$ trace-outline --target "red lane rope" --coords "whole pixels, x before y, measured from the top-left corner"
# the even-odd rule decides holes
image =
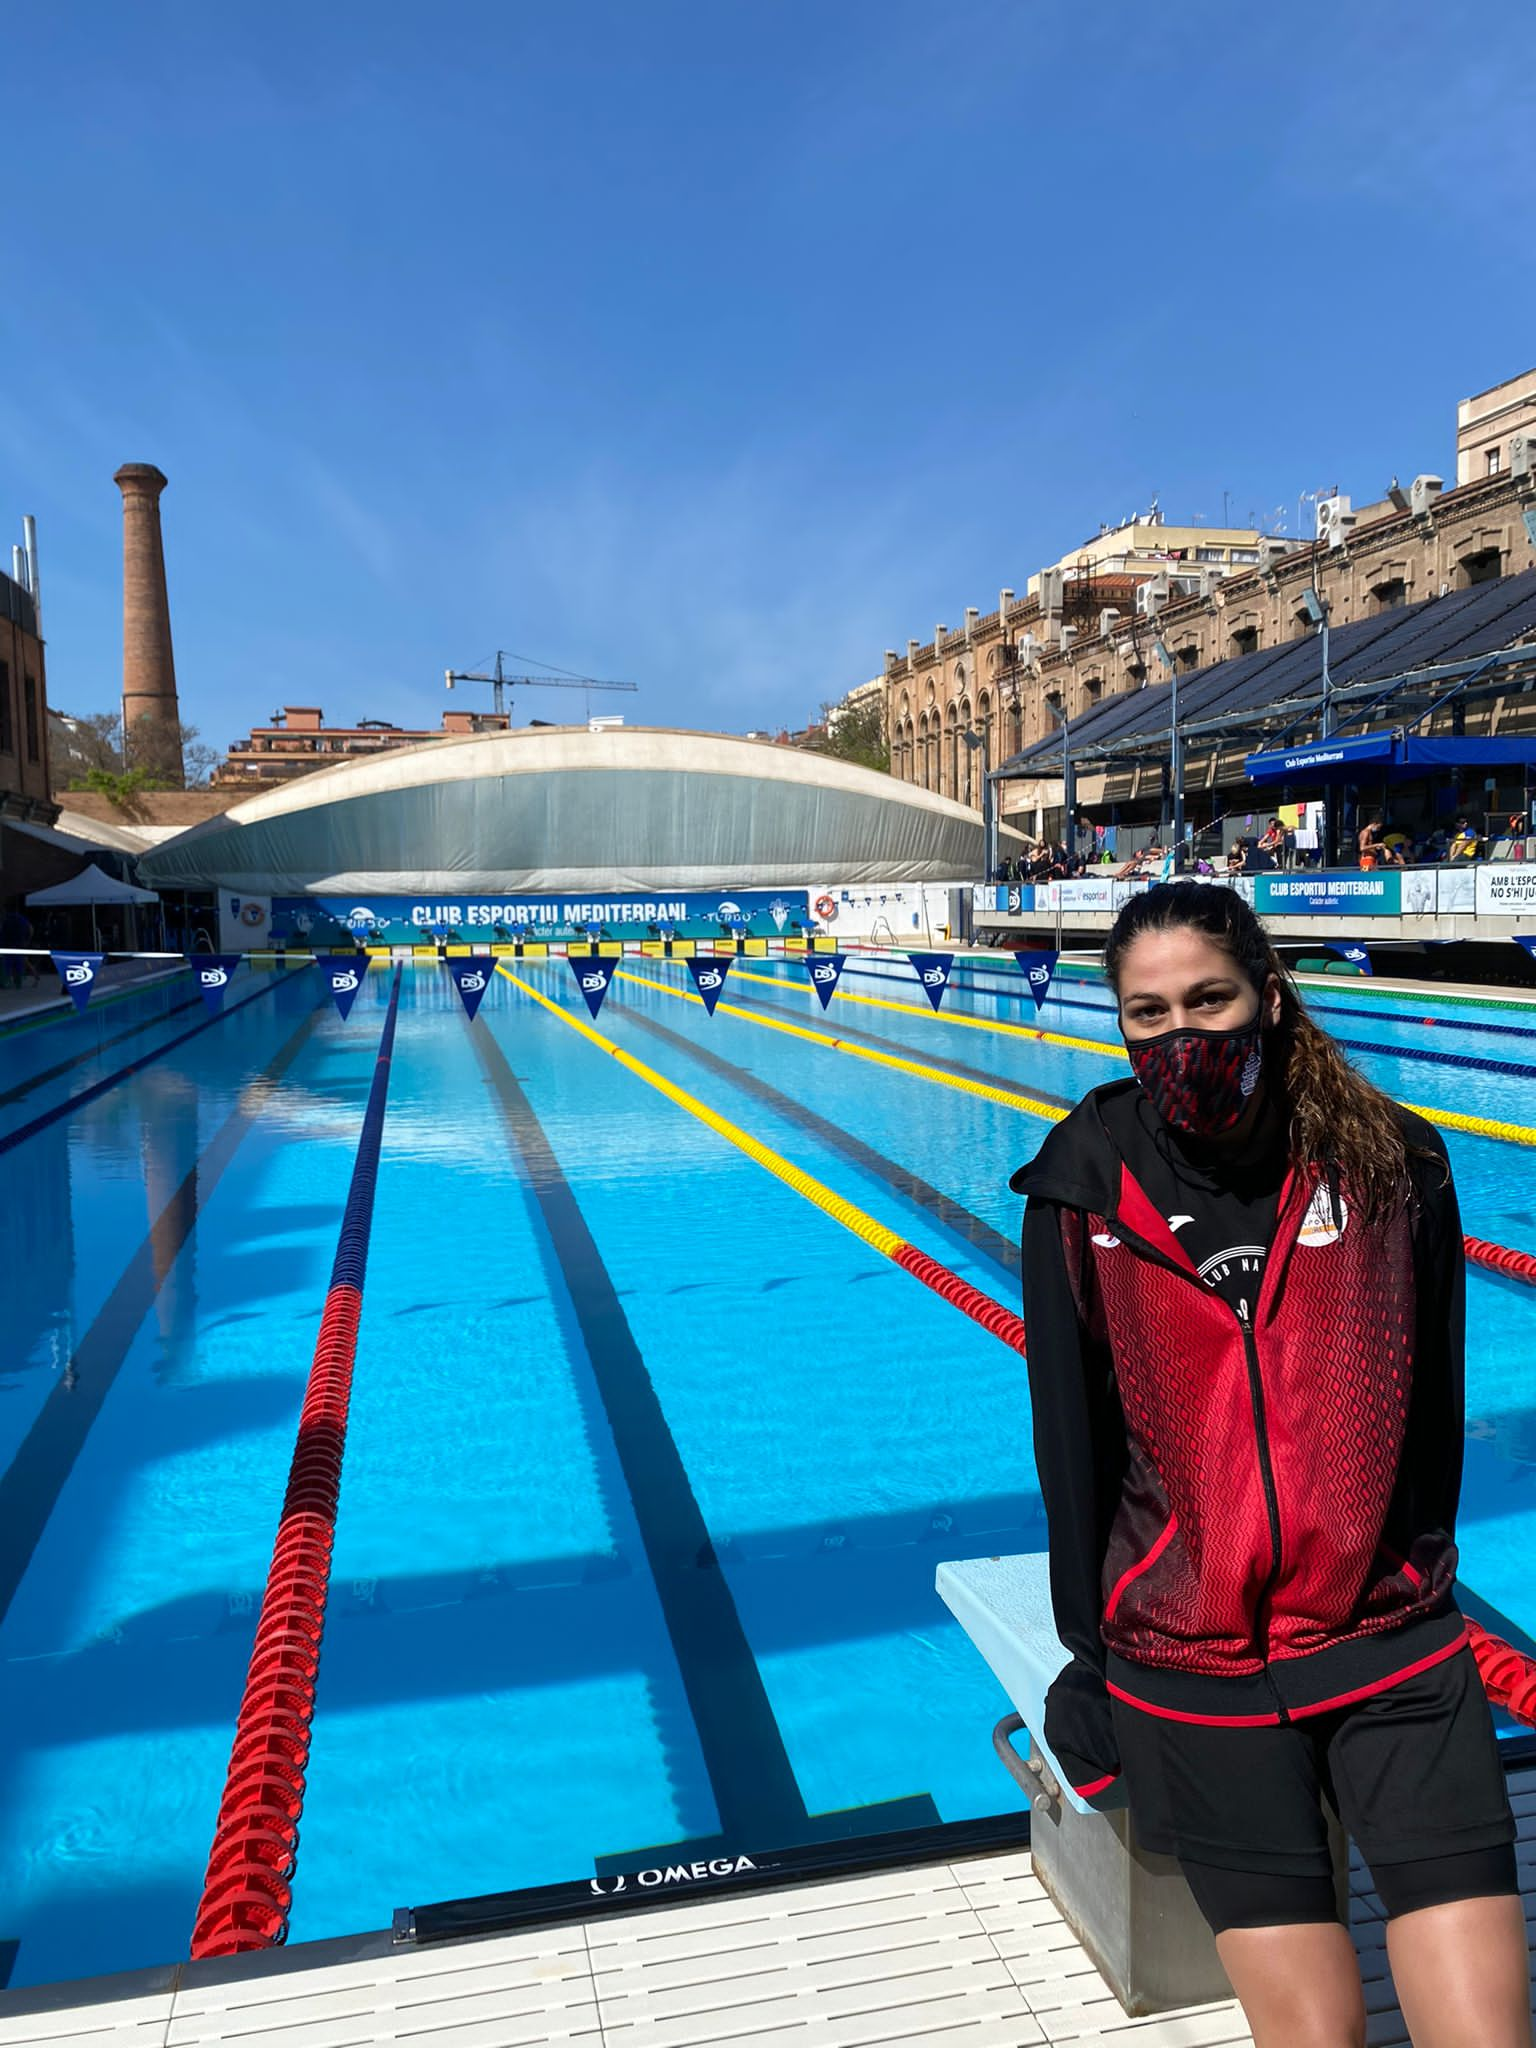
[[[193,1960],[273,1947],[286,1937],[306,1772],[369,1238],[402,971],[397,966],[309,1378],[190,1951]]]
[[[1536,1661],[1487,1631],[1477,1622],[1469,1618],[1467,1624],[1469,1640],[1489,1701],[1527,1725],[1536,1726]]]
[[[1018,1316],[916,1247],[904,1242],[889,1254],[894,1262],[983,1327],[1023,1355],[1026,1351],[1025,1326]]]
[[[1464,1247],[1467,1258],[1474,1263],[1486,1266],[1507,1276],[1536,1286],[1536,1256],[1513,1248],[1468,1236],[1464,1236]]]

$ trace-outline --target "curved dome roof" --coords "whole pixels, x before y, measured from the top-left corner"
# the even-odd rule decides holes
[[[980,814],[879,772],[768,742],[663,728],[526,728],[435,742],[316,772],[252,797],[149,851],[139,861],[142,877],[159,887],[224,886],[256,894],[353,893],[647,891],[665,883],[679,888],[960,881],[982,873],[984,849]]]

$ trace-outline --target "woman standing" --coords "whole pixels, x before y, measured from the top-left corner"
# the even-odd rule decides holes
[[[1106,1799],[1121,1776],[1141,1843],[1180,1860],[1260,2048],[1347,2048],[1366,2039],[1356,1956],[1336,1913],[1323,1800],[1333,1805],[1365,1854],[1386,1911],[1393,1976],[1416,2048],[1531,2048],[1527,1959],[1508,1799],[1489,1712],[1453,1593],[1462,1435],[1463,1251],[1446,1150],[1432,1128],[1366,1083],[1308,1015],[1255,914],[1228,888],[1181,882],[1133,898],[1112,929],[1104,958],[1135,1077],[1093,1090],[1011,1183],[1029,1197],[1022,1236],[1037,1467],[1047,1512],[1057,1630],[1074,1657],[1049,1693],[1044,1736],[1081,1794]]]

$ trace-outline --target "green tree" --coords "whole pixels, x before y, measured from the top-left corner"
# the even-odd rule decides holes
[[[883,772],[890,772],[890,754],[884,731],[883,706],[880,696],[872,696],[850,706],[824,706],[822,713],[822,734],[808,744],[810,750]]]

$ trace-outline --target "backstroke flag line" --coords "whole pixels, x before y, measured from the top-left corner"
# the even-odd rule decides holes
[[[1026,950],[1016,953],[1018,966],[1024,974],[1038,1014],[1047,997],[1059,955],[1055,950]]]
[[[1536,959],[1536,934],[1521,935],[1517,933],[1514,937],[1515,942],[1523,947],[1534,961]]]
[[[347,960],[328,960],[323,969],[326,985],[336,1005],[340,1017],[344,1021],[348,1018],[361,984],[364,966]]]
[[[224,996],[232,975],[244,956],[236,955],[197,955],[189,958],[205,1008],[210,1015],[218,1015],[222,1009]]]
[[[1364,945],[1358,942],[1341,941],[1337,942],[1325,942],[1328,950],[1332,951],[1351,964],[1356,966],[1367,976],[1372,975],[1372,967],[1368,953]]]
[[[596,1020],[601,1009],[618,962],[612,958],[582,957],[567,953],[567,958],[592,1018]]]
[[[495,963],[489,956],[467,958],[455,958],[448,961],[449,970],[462,1001],[468,1021],[473,1021],[489,986]]]
[[[828,955],[807,955],[807,963],[812,985],[817,993],[824,1011],[828,1008],[837,988],[847,956],[841,952]]]
[[[713,1016],[716,1005],[723,991],[727,972],[731,963],[729,956],[723,958],[703,957],[689,957],[685,962],[708,1015]]]
[[[953,955],[912,952],[907,955],[933,1008],[937,1012],[941,1006],[953,964]]]
[[[71,997],[78,1013],[84,1011],[89,1000],[96,977],[105,957],[103,953],[51,952],[50,957],[65,989]]]

